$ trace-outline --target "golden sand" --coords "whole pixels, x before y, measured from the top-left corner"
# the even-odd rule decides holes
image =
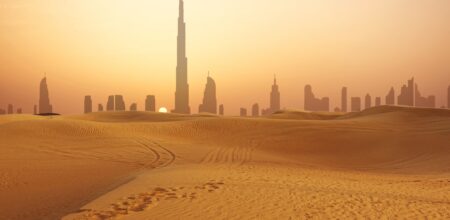
[[[35,116],[0,116],[0,219],[270,219],[414,219],[419,218],[450,219],[450,111],[439,109],[418,109],[384,106],[346,115],[289,111],[281,112],[265,118],[214,117],[207,115],[185,116],[179,115],[135,112],[111,113],[96,113],[78,116],[41,117]]]

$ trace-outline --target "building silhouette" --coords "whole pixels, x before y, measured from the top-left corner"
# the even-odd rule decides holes
[[[18,108],[16,112],[18,113],[16,114],[22,114],[22,108]]]
[[[392,86],[389,92],[386,97],[386,105],[395,105],[395,92],[393,87]]]
[[[98,104],[98,112],[103,112],[104,110],[104,108],[102,104]]]
[[[342,111],[339,107],[335,107],[334,110],[334,112],[342,112]]]
[[[34,115],[37,115],[38,113],[38,109],[37,105],[34,105],[33,112]]]
[[[351,100],[351,111],[353,112],[357,112],[361,111],[361,98],[359,97],[352,97]]]
[[[186,25],[184,19],[184,4],[183,0],[179,0],[179,5],[178,31],[177,44],[177,56],[176,79],[175,106],[175,109],[171,111],[174,113],[186,114],[190,114],[189,99],[188,69],[187,68],[186,45]]]
[[[403,85],[401,89],[400,95],[398,97],[398,105],[410,106],[414,106],[414,90],[415,92],[414,83],[414,79],[413,77],[410,81],[409,79],[407,85]]]
[[[277,85],[277,81],[275,76],[274,79],[274,83],[273,83],[270,95],[270,107],[267,109],[263,110],[262,114],[265,115],[269,115],[281,109],[280,104],[280,97],[279,86]]]
[[[224,106],[222,103],[219,107],[219,115],[223,116],[224,114]]]
[[[0,109],[0,115],[5,115],[6,113],[7,112],[3,109]]]
[[[217,114],[217,109],[216,90],[216,85],[214,80],[210,77],[208,72],[207,83],[205,87],[203,100],[202,104],[199,105],[199,113],[208,113]]]
[[[247,109],[245,108],[241,108],[240,111],[240,116],[242,117],[246,117],[247,115]]]
[[[327,97],[325,97],[321,99],[316,98],[313,92],[312,93],[312,88],[310,85],[306,85],[305,88],[305,100],[304,107],[306,111],[324,111],[328,112],[329,110],[329,98]]]
[[[257,117],[261,114],[259,112],[260,110],[259,105],[260,104],[256,103],[252,106],[252,115],[253,117]]]
[[[136,103],[132,103],[130,106],[130,111],[137,111],[137,104]]]
[[[147,95],[145,102],[145,111],[154,112],[156,111],[156,100],[154,95]]]
[[[417,107],[434,108],[436,107],[435,98],[435,96],[431,96],[425,97],[421,96],[421,94],[418,88],[418,86],[419,85],[415,84],[415,106]]]
[[[375,102],[375,106],[381,106],[381,97],[376,97]]]
[[[450,86],[448,87],[447,102],[447,108],[450,109]]]
[[[92,111],[92,100],[91,96],[85,96],[84,103],[84,112],[85,114],[93,112]]]
[[[46,77],[45,77],[41,80],[40,84],[40,88],[39,105],[39,114],[45,114],[52,113],[53,111],[52,105],[50,104],[49,93]]]
[[[118,111],[126,111],[125,103],[122,95],[115,95],[114,98],[115,105],[115,109],[113,110]]]
[[[347,87],[343,87],[341,93],[341,111],[343,112],[347,112],[348,100]]]
[[[371,94],[367,94],[365,97],[365,109],[368,109],[372,107],[372,99],[370,95]]]
[[[7,109],[7,113],[10,114],[14,114],[14,109],[12,104],[9,104]]]
[[[114,111],[115,109],[115,107],[114,96],[112,95],[108,97],[107,105],[106,107],[107,111]]]

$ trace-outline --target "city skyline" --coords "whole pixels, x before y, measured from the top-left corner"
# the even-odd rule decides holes
[[[436,107],[447,106],[445,92],[450,80],[448,42],[443,40],[447,36],[448,20],[440,9],[445,7],[448,2],[420,3],[411,1],[406,14],[395,15],[386,12],[391,21],[399,26],[397,42],[407,42],[399,46],[393,45],[395,41],[375,40],[367,35],[356,38],[382,45],[379,49],[372,48],[364,53],[360,50],[345,51],[341,54],[324,54],[337,50],[334,46],[326,50],[306,38],[318,33],[304,27],[314,27],[303,19],[297,20],[302,28],[293,33],[299,39],[290,39],[292,48],[284,52],[296,53],[294,56],[273,56],[273,54],[282,54],[287,47],[278,43],[281,35],[289,34],[288,29],[277,29],[279,32],[260,35],[259,44],[241,45],[240,50],[227,44],[237,40],[228,34],[243,28],[243,24],[234,20],[216,25],[206,25],[210,33],[201,33],[206,21],[199,19],[211,16],[212,12],[199,11],[203,6],[219,10],[216,0],[208,3],[188,2],[185,8],[189,25],[187,45],[189,53],[190,105],[194,113],[203,98],[204,71],[211,69],[218,84],[217,95],[220,104],[224,104],[227,115],[238,115],[241,105],[249,106],[256,101],[262,108],[270,105],[267,95],[267,84],[274,72],[278,74],[280,88],[283,92],[281,107],[303,109],[303,86],[311,84],[317,97],[330,97],[330,110],[340,106],[340,90],[343,85],[349,88],[348,97],[363,96],[368,93],[373,97],[384,97],[391,86],[396,87],[396,94],[406,78],[414,77],[421,82],[420,89],[426,96],[430,94],[436,95]],[[118,29],[107,27],[95,17],[88,17],[95,28],[95,36],[87,34],[89,30],[81,29],[79,34],[87,45],[79,45],[70,37],[58,32],[59,28],[70,31],[74,30],[38,19],[32,20],[32,15],[70,6],[78,6],[72,11],[67,13],[77,18],[81,15],[79,10],[89,10],[100,6],[113,7],[100,0],[97,4],[76,3],[72,2],[64,6],[51,0],[46,7],[30,2],[19,5],[14,1],[5,1],[0,8],[6,17],[1,17],[0,27],[5,35],[0,40],[0,44],[5,50],[0,51],[0,59],[5,61],[0,71],[4,77],[0,86],[0,107],[12,103],[23,108],[24,112],[31,113],[36,102],[36,81],[41,79],[45,71],[51,79],[51,96],[55,111],[65,114],[75,114],[83,112],[83,95],[91,94],[95,106],[100,103],[111,93],[120,93],[131,103],[137,103],[139,107],[145,106],[142,97],[146,94],[154,94],[158,99],[158,107],[163,106],[172,109],[175,84],[173,78],[175,50],[174,41],[177,31],[175,18],[178,1],[151,3],[137,2],[127,8],[113,8],[130,24],[141,25],[147,29],[153,24],[152,35],[131,28],[134,32],[128,36],[120,35],[129,43],[120,44],[120,40],[103,39],[109,47],[98,50],[100,44],[92,45],[100,34],[111,34]],[[288,13],[314,8],[321,12],[329,11],[333,3],[322,4],[288,1],[271,10]],[[127,11],[139,6],[136,14],[143,17],[145,13],[157,11],[155,5],[168,14],[149,19],[139,19],[125,15]],[[82,49],[86,46],[97,48],[98,54],[89,53],[96,66],[89,65],[80,57],[86,57],[83,51],[67,46],[73,43]],[[351,13],[342,20],[343,24],[356,16],[354,11],[368,9],[359,4],[354,4],[354,9],[333,8],[331,16],[347,10]],[[253,34],[261,34],[265,29],[258,25],[271,20],[260,16],[261,21],[249,23],[253,26],[243,40],[249,40]],[[412,11],[418,11],[423,23],[412,28],[406,20]],[[427,33],[434,43],[424,40],[416,41],[408,36],[419,31]],[[371,24],[380,8],[374,8],[361,18]],[[61,23],[76,21],[56,12],[52,15],[44,14],[44,18],[62,18]],[[327,38],[322,38],[322,43],[344,40],[340,34]],[[391,52],[398,62],[381,59],[379,54]],[[234,13],[250,8],[250,3],[244,3],[243,9],[227,8],[227,12]],[[381,28],[383,23],[377,24],[373,33],[383,36],[385,30]],[[271,4],[262,0],[261,5],[251,5],[258,9],[268,9]],[[273,17],[269,26],[279,28],[282,22]],[[22,37],[24,33],[37,34],[39,41]],[[115,61],[110,60],[111,56],[103,52],[118,50],[126,53],[115,53]],[[332,20],[325,19],[324,31],[331,31]],[[137,39],[130,44],[131,37],[142,34],[149,39]],[[30,32],[26,24],[36,22],[37,28]],[[326,17],[319,15],[303,15],[312,20]],[[414,51],[414,56],[404,53],[406,46]],[[356,25],[351,31],[365,31],[364,27]],[[39,57],[29,51],[41,47]],[[388,3],[386,7],[401,7],[395,3]],[[223,48],[217,43],[219,39],[228,46]],[[266,57],[257,51],[264,51],[271,55]],[[234,1],[220,5],[235,6]],[[428,12],[421,8],[422,4],[428,5]],[[30,45],[30,50],[23,48],[18,45]],[[156,35],[168,42],[155,40]],[[111,15],[106,12],[100,12],[106,18]],[[124,51],[121,46],[134,46]],[[18,44],[8,44],[13,38]],[[72,43],[60,45],[63,40]],[[382,3],[369,3],[378,7]],[[362,60],[374,56],[378,59]],[[212,16],[218,23],[221,18]],[[226,41],[218,36],[228,36]],[[171,21],[169,26],[160,24]],[[241,96],[238,92],[244,92],[247,96]],[[76,23],[78,28],[85,23]],[[117,27],[125,27],[119,22]],[[356,36],[348,36],[350,41]],[[77,100],[70,103],[66,100]]]

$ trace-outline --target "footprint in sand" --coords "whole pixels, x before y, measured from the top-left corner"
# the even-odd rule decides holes
[[[188,192],[186,192],[187,187],[173,187],[167,188],[158,187],[154,188],[151,192],[147,192],[129,196],[124,198],[116,203],[110,205],[110,210],[106,211],[90,210],[82,210],[87,212],[82,219],[96,220],[100,220],[113,219],[122,216],[127,215],[133,212],[140,212],[152,207],[162,200],[187,199],[193,200],[197,198],[197,194],[198,194],[195,190],[214,192],[219,189],[225,183],[221,182],[217,182],[213,180],[204,184],[193,187],[194,191]]]

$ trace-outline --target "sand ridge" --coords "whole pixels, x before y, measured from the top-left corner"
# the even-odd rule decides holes
[[[7,219],[66,219],[207,219],[247,219],[374,218],[410,218],[429,217],[437,219],[449,218],[450,186],[450,111],[384,106],[367,110],[357,114],[311,113],[288,111],[266,118],[215,117],[208,115],[188,116],[139,112],[95,113],[86,115],[42,117],[36,116],[0,116],[0,191],[4,196],[0,201],[0,213]]]

